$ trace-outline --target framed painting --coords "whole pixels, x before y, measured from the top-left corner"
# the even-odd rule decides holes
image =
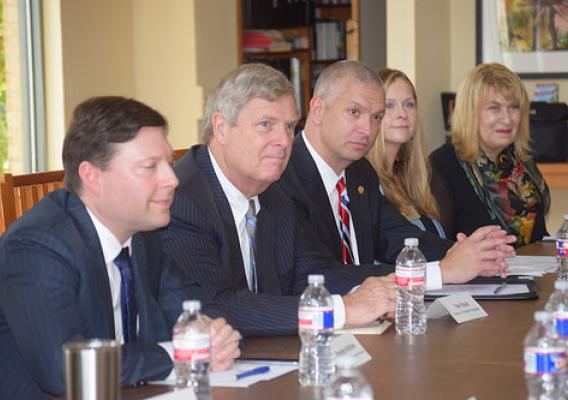
[[[568,78],[568,0],[476,0],[476,31],[477,40],[476,53],[478,63],[487,62],[497,62],[505,65],[515,72],[522,78],[534,79],[561,78]]]

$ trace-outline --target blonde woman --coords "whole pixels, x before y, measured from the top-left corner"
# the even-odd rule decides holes
[[[374,146],[369,152],[367,156],[375,168],[381,180],[381,187],[384,194],[400,211],[406,218],[423,230],[436,234],[444,238],[446,237],[444,230],[439,222],[440,214],[436,203],[430,191],[429,180],[429,170],[424,154],[421,141],[421,132],[417,109],[417,98],[414,86],[409,78],[402,71],[391,69],[381,69],[379,74],[384,83],[386,96],[385,105],[385,115],[383,119],[381,129]]]
[[[546,234],[545,217],[550,205],[549,189],[529,153],[529,100],[525,87],[516,74],[501,64],[480,64],[470,72],[458,90],[452,120],[451,141],[433,152],[431,158],[433,168],[432,191],[440,206],[443,226],[449,236],[459,232],[470,233],[480,226],[500,224],[504,230],[517,237],[516,245],[520,246],[539,240]]]

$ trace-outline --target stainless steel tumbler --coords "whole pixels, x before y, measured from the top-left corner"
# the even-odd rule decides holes
[[[66,395],[65,398],[69,400],[120,400],[120,396],[121,346],[116,341],[95,339],[91,340],[68,342],[64,344],[63,351]]]

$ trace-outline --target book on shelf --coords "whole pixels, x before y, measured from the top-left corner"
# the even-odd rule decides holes
[[[245,30],[243,33],[243,50],[246,52],[275,52],[292,51],[292,44],[286,40],[280,31],[276,30]]]
[[[346,57],[346,50],[345,46],[346,38],[346,28],[344,22],[333,20],[318,20],[315,24],[315,46],[313,58],[319,61],[343,59]]]

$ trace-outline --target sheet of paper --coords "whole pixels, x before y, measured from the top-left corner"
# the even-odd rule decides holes
[[[391,322],[384,320],[380,321],[376,321],[372,323],[365,326],[353,328],[336,329],[334,332],[336,335],[340,335],[344,334],[349,333],[356,335],[362,334],[375,335],[379,335],[386,331],[392,324]]]
[[[439,296],[446,296],[461,293],[467,293],[473,296],[500,296],[522,294],[531,292],[530,291],[526,284],[508,284],[495,295],[495,291],[502,285],[498,284],[475,284],[469,285],[465,284],[461,285],[449,285],[442,285],[442,289],[430,291],[426,291],[428,295]]]
[[[509,266],[507,270],[508,275],[542,276],[547,273],[552,273],[557,271],[557,262],[555,257],[551,256],[515,256],[506,259],[507,263]]]
[[[150,397],[145,400],[195,400],[196,398],[195,394],[191,388],[182,389],[155,396]]]
[[[246,377],[242,379],[237,380],[235,375],[260,367],[259,360],[252,362],[236,362],[231,369],[221,372],[212,372],[209,374],[210,382],[210,386],[215,387],[238,387],[243,388],[248,387],[255,383],[262,381],[269,381],[299,368],[294,362],[287,365],[279,363],[272,363],[269,361],[263,362],[262,364],[270,367],[269,371],[265,373]],[[175,385],[175,378],[174,374],[170,374],[166,380],[151,382],[152,384],[171,385]]]
[[[352,357],[355,361],[354,367],[358,367],[368,362],[372,358],[369,354],[363,347],[353,334],[349,333],[337,336],[333,340],[331,344],[331,348],[334,355],[336,359],[342,356],[348,356]]]

